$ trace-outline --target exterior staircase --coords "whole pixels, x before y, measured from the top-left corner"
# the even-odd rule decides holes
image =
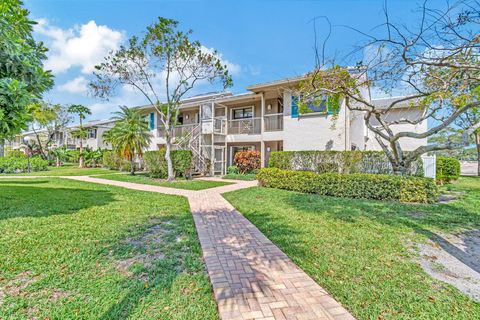
[[[192,175],[202,175],[209,174],[210,169],[208,163],[211,161],[204,154],[202,149],[201,140],[201,125],[197,124],[185,135],[179,138],[173,145],[173,150],[191,150],[193,157],[193,162],[194,166],[193,170]]]

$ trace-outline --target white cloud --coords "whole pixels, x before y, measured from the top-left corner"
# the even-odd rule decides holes
[[[87,92],[88,86],[88,81],[85,77],[81,76],[79,76],[59,86],[58,89],[60,91],[65,91],[71,93],[83,93]]]
[[[236,75],[240,73],[241,71],[241,66],[232,62],[228,60],[223,58],[223,54],[217,52],[216,56],[220,59],[223,65],[227,65],[226,66],[228,70],[231,75]],[[213,54],[215,51],[215,49],[202,46],[202,49],[209,53]]]
[[[48,53],[48,60],[45,65],[46,68],[52,70],[55,75],[67,71],[73,67],[80,67],[83,74],[91,73],[94,69],[94,66],[102,61],[109,51],[117,49],[124,39],[124,33],[120,31],[114,30],[104,25],[98,25],[92,20],[84,24],[72,26],[72,28],[64,29],[51,25],[46,19],[40,19],[34,29],[36,34],[44,38],[47,46],[50,49]]]

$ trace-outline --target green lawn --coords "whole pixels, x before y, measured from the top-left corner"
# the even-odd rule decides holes
[[[228,174],[224,176],[223,175],[223,179],[239,180],[250,181],[256,180],[256,174]]]
[[[30,174],[26,173],[10,174],[0,174],[0,177],[5,176],[29,176],[27,175],[36,176],[79,176],[88,175],[107,174],[118,173],[118,171],[110,170],[103,168],[80,168],[76,165],[63,165],[65,166],[57,167],[53,166],[49,166],[47,171],[31,172]]]
[[[111,180],[128,182],[151,185],[158,186],[167,187],[190,190],[202,190],[231,184],[233,183],[228,182],[205,180],[198,179],[190,180],[179,180],[172,182],[167,182],[166,180],[158,179],[151,178],[141,173],[134,176],[127,174],[121,174],[103,175],[99,178]]]
[[[305,194],[288,191],[256,187],[228,193],[224,196],[304,270],[360,319],[480,319],[480,304],[474,302],[449,285],[433,280],[414,262],[415,254],[408,248],[412,241],[423,241],[428,238],[435,238],[435,232],[451,232],[467,228],[480,228],[480,178],[462,178],[459,182],[447,188],[466,192],[463,199],[449,204],[421,205],[412,205],[363,200],[353,200]]]
[[[52,178],[0,180],[0,270],[0,319],[118,319],[218,319],[210,284],[201,257],[201,251],[186,198],[131,190],[109,186]]]

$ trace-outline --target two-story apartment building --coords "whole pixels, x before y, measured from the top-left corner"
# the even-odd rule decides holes
[[[196,96],[182,100],[177,124],[174,129],[174,148],[189,149],[193,152],[196,172],[211,174],[225,174],[227,166],[232,165],[235,153],[244,150],[260,150],[262,167],[267,165],[271,152],[284,150],[288,151],[305,150],[382,150],[373,133],[365,126],[364,113],[350,110],[343,104],[335,117],[326,109],[325,105],[311,107],[311,112],[304,114],[299,113],[297,104],[296,87],[305,77],[297,77],[253,85],[247,88],[249,92],[235,95],[229,92],[212,93]],[[157,150],[165,146],[165,132],[159,117],[152,105],[136,107],[148,118],[152,137],[148,150]],[[83,145],[93,149],[110,147],[103,140],[103,133],[114,125],[114,120],[90,121],[84,125],[88,130],[88,138],[83,141]],[[423,111],[411,107],[405,103],[398,105],[387,114],[390,119],[402,118],[417,119]],[[70,127],[58,137],[56,145],[65,145],[72,149],[78,148],[79,140],[70,134],[77,127]],[[393,131],[404,131],[423,132],[428,128],[426,120],[415,125],[405,124],[394,126]],[[400,141],[404,150],[411,150],[427,143],[426,139],[410,139],[406,138]],[[379,108],[386,107],[394,98],[369,100]],[[362,97],[370,97],[369,88],[361,88]],[[27,132],[24,136],[33,133]]]
[[[110,129],[114,124],[116,120],[93,120],[88,122],[83,125],[87,132],[87,137],[82,141],[84,146],[95,150],[99,148],[106,149],[111,148],[103,139],[104,132]],[[73,136],[72,132],[78,130],[78,126],[74,125],[63,129],[63,130],[56,132],[52,138],[53,142],[52,144],[58,147],[63,146],[71,150],[79,148],[80,140],[79,138]],[[16,137],[10,141],[8,141],[6,145],[14,149],[20,149],[26,137],[37,140],[37,134],[43,142],[48,139],[47,135],[50,133],[45,129],[39,129],[37,130],[32,130],[26,131]]]
[[[178,118],[178,124],[174,130],[174,142],[178,148],[187,148],[193,151],[196,170],[213,174],[224,174],[228,165],[233,165],[233,158],[236,152],[244,150],[260,150],[262,167],[267,165],[271,152],[285,150],[382,150],[372,132],[365,126],[364,113],[350,110],[343,104],[334,120],[325,106],[314,107],[308,114],[299,114],[296,102],[298,98],[293,89],[304,77],[298,77],[249,86],[248,93],[234,95],[228,92],[216,93],[193,97],[182,101]],[[164,132],[158,116],[152,106],[139,107],[148,117],[153,138],[149,150],[157,150],[165,145]],[[395,117],[418,117],[420,111],[405,105],[399,105],[388,116]],[[427,143],[426,140],[407,139],[400,142],[406,151]],[[402,125],[396,130],[407,130],[418,131],[426,129],[428,122],[424,121],[416,125]],[[380,99],[371,101],[380,106],[386,105],[388,100]],[[363,88],[362,96],[370,97],[369,88]]]

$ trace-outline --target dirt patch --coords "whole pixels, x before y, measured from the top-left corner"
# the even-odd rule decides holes
[[[58,300],[63,299],[70,297],[71,294],[69,292],[59,289],[55,289],[52,293],[49,298],[49,300],[53,302],[57,302]]]
[[[476,301],[480,303],[480,230],[472,230],[461,233],[444,235],[445,234],[431,234],[430,239],[425,243],[415,245],[419,253],[419,263],[424,270],[433,277],[441,281],[451,284]]]
[[[149,269],[155,261],[162,260],[165,258],[165,253],[167,242],[167,237],[172,231],[171,229],[172,221],[161,221],[145,230],[145,232],[138,236],[133,238],[127,238],[123,243],[131,248],[131,256],[128,258],[116,261],[116,267],[122,274],[129,277],[134,275],[130,270],[130,267],[135,264],[140,264]],[[145,278],[145,275],[139,275],[139,278]]]
[[[18,274],[13,278],[8,281],[4,284],[0,280],[0,305],[2,304],[6,296],[11,296],[15,297],[24,294],[24,290],[31,284],[39,280],[39,277],[34,275],[32,271],[25,271]]]

